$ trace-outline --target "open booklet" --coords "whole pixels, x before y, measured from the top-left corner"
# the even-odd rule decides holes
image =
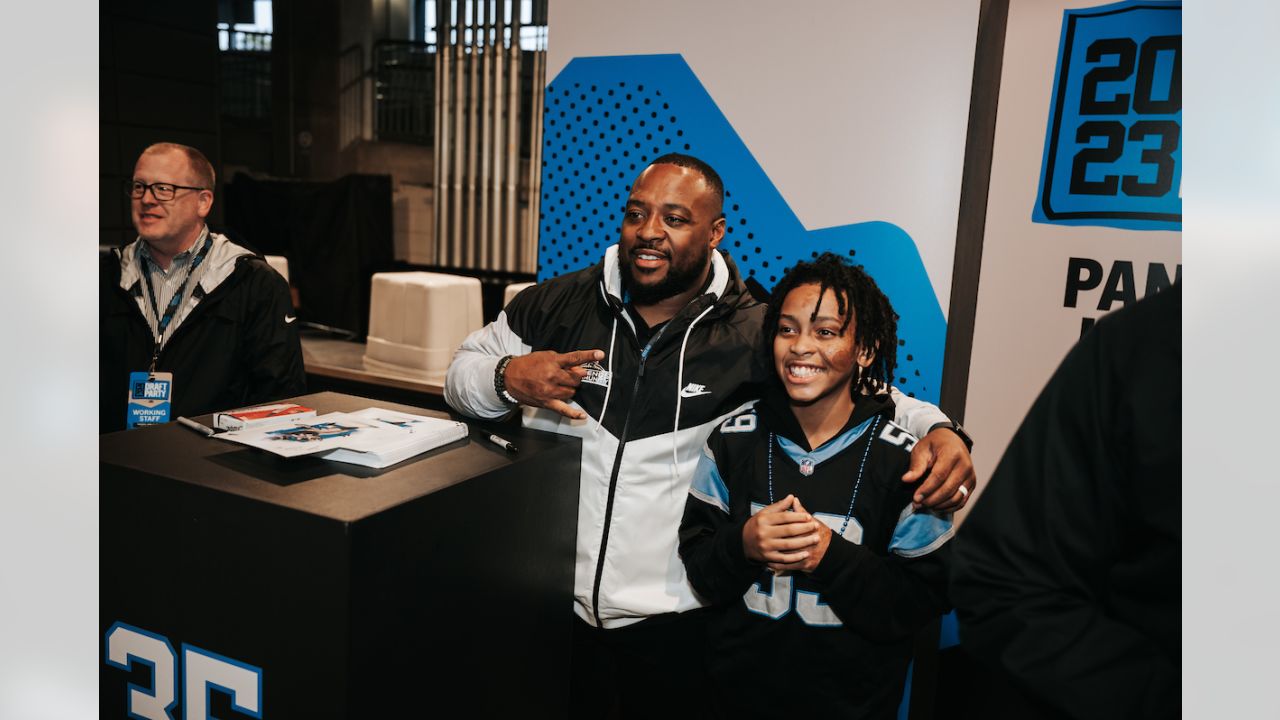
[[[369,408],[353,413],[336,412],[308,418],[287,418],[282,421],[219,434],[218,438],[266,450],[282,457],[311,456],[376,468],[383,468],[419,454],[467,437],[468,429],[464,423],[445,419],[415,415],[377,408]]]

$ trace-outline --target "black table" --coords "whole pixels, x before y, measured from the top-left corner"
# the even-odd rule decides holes
[[[167,708],[174,718],[309,718],[562,716],[566,709],[580,441],[507,426],[500,431],[521,449],[515,457],[482,439],[494,428],[473,423],[471,437],[380,471],[310,458],[281,459],[259,450],[200,436],[175,424],[104,435],[100,440],[100,627],[104,661],[100,676],[101,718],[123,717]],[[323,412],[378,406],[423,414],[441,414],[333,393],[320,393],[293,399]]]

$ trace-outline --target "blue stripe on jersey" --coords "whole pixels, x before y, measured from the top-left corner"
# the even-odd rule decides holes
[[[690,494],[702,501],[717,507],[724,513],[729,514],[729,508],[728,504],[729,492],[720,474],[710,449],[704,446],[703,453],[699,458],[690,489]]]
[[[903,557],[911,558],[923,556],[935,550],[947,541],[955,532],[952,513],[935,514],[925,511],[913,512],[912,505],[907,505],[900,517],[889,545],[889,551]]]
[[[798,464],[806,457],[812,459],[815,465],[822,463],[847,448],[859,439],[867,430],[875,419],[875,415],[859,425],[828,441],[814,451],[807,451],[796,443],[782,436],[777,436],[779,446],[789,458]]]

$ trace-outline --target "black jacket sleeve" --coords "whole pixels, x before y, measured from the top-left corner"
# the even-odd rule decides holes
[[[907,558],[891,553],[886,556],[878,555],[865,547],[848,541],[833,533],[825,556],[809,576],[820,585],[822,596],[846,625],[868,639],[880,642],[892,642],[912,637],[921,627],[949,610],[947,583],[951,550],[949,541],[921,557]]]
[[[713,604],[722,605],[739,600],[760,574],[762,566],[746,559],[742,543],[742,533],[745,520],[734,521],[718,508],[691,495],[687,502],[679,533],[679,550],[689,581],[698,594]]]
[[[745,558],[741,534],[747,517],[736,520],[718,504],[710,501],[710,496],[717,496],[730,508],[735,500],[732,489],[733,472],[723,481],[715,457],[724,458],[724,448],[718,433],[713,433],[697,468],[680,527],[678,550],[691,585],[705,600],[718,605],[731,603],[739,599],[759,576],[762,566]],[[736,501],[745,505],[740,496]]]
[[[305,393],[305,369],[296,318],[287,284],[283,278],[263,261],[253,258],[245,261],[251,263],[252,271],[245,280],[251,304],[243,329],[241,348],[246,384],[246,405],[255,405],[298,395]]]

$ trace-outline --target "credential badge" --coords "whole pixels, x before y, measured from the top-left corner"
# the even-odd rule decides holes
[[[593,384],[607,388],[610,386],[611,378],[611,373],[602,366],[596,361],[591,361],[581,366],[587,371],[587,375],[583,378],[583,382]]]

